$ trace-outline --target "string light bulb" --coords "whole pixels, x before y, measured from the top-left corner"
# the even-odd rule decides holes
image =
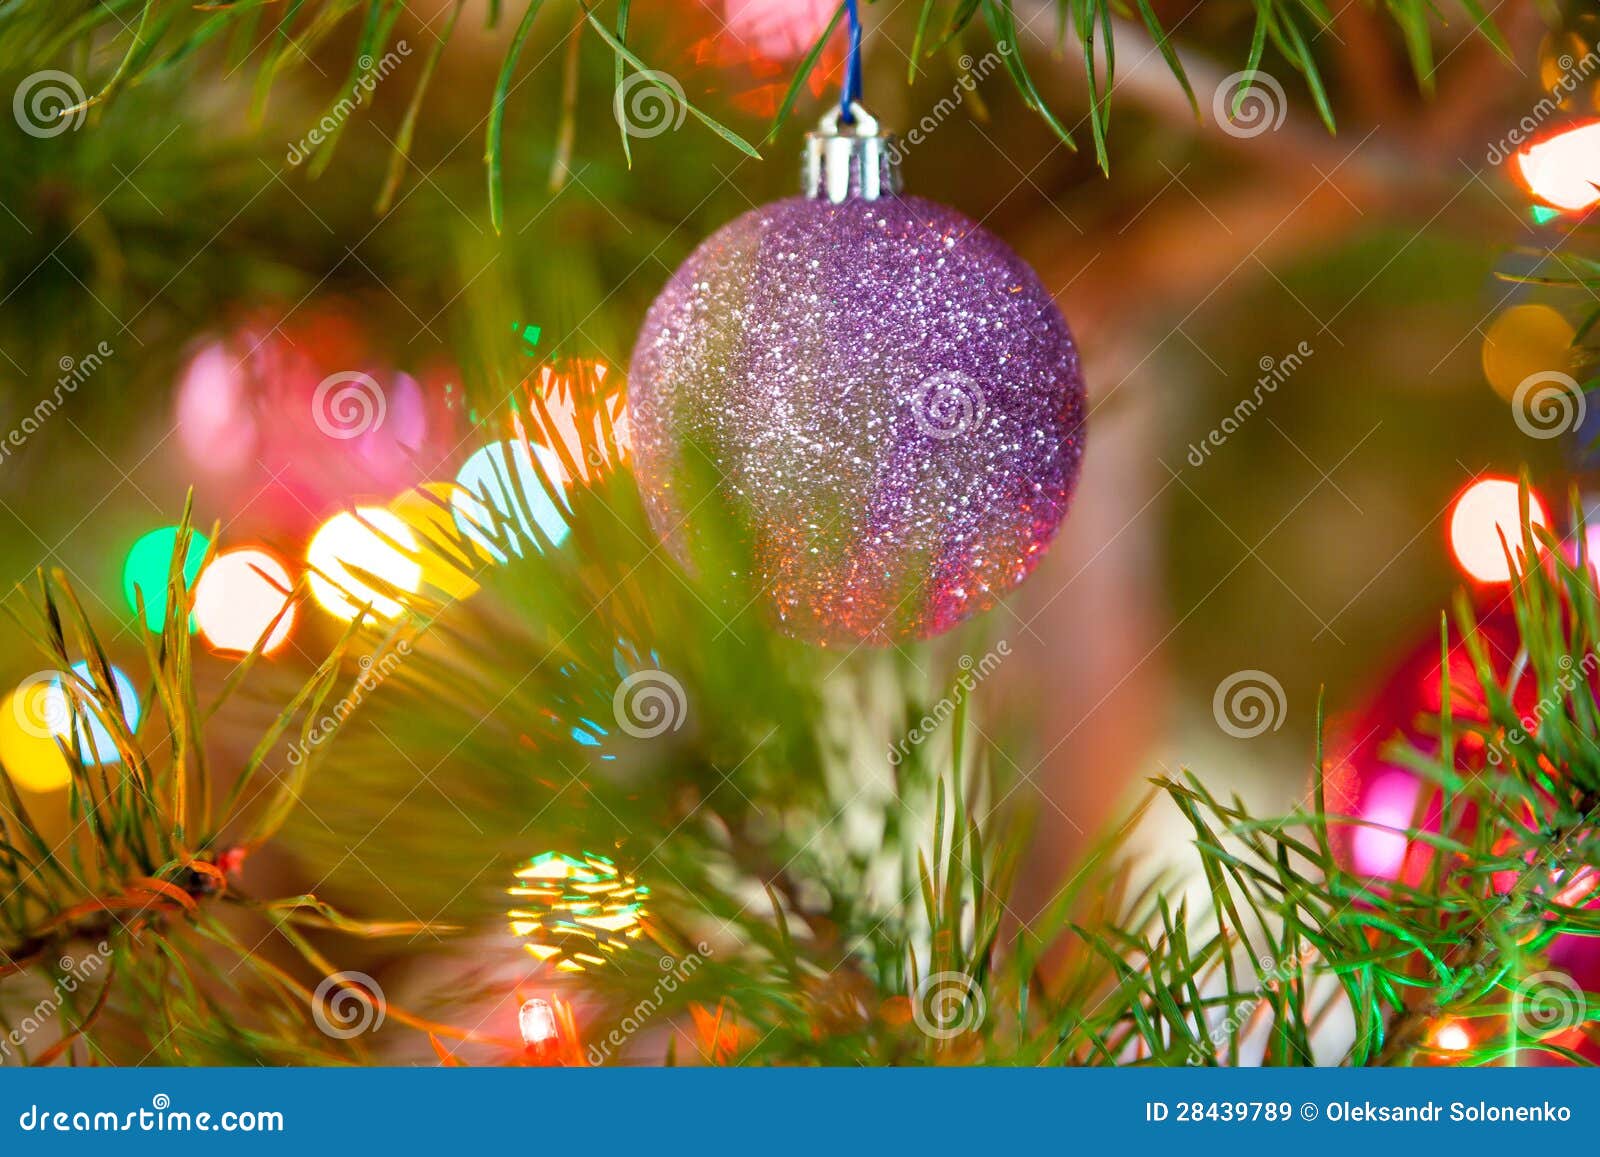
[[[554,1011],[549,1002],[541,998],[530,998],[519,1009],[519,1028],[525,1045],[535,1050],[551,1046],[559,1039],[559,1032]]]
[[[1465,1025],[1459,1019],[1451,1018],[1439,1023],[1433,1030],[1431,1042],[1433,1047],[1441,1052],[1462,1053],[1469,1051],[1472,1046],[1472,1037]]]

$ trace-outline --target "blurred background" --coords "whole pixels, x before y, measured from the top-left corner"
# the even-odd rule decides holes
[[[1454,8],[1428,28],[1434,52],[1420,79],[1402,27],[1367,4],[1344,4],[1310,39],[1337,132],[1325,128],[1306,80],[1270,47],[1252,96],[1263,122],[1229,115],[1253,29],[1250,5],[1153,2],[1195,91],[1198,116],[1142,23],[1118,19],[1106,174],[1095,163],[1081,44],[1049,3],[1018,0],[1018,46],[1041,93],[1079,143],[1069,150],[1019,95],[988,36],[975,26],[907,73],[921,5],[884,0],[866,6],[866,106],[904,136],[907,190],[955,206],[1015,246],[1055,295],[1080,344],[1092,404],[1085,468],[1070,518],[1043,565],[983,628],[1014,651],[986,695],[986,712],[1017,740],[1008,758],[1039,797],[1042,828],[1022,890],[1042,905],[1072,857],[1152,773],[1187,767],[1269,809],[1297,806],[1311,780],[1318,694],[1334,712],[1359,704],[1389,668],[1437,632],[1438,614],[1465,580],[1446,542],[1451,502],[1481,474],[1513,476],[1522,463],[1557,507],[1567,485],[1558,442],[1527,434],[1485,375],[1485,339],[1508,306],[1553,300],[1496,272],[1533,273],[1565,236],[1506,170],[1507,136],[1550,95],[1550,12],[1516,0],[1495,10],[1503,53]],[[799,138],[836,100],[844,44],[831,38],[762,161],[749,158],[691,115],[663,134],[624,142],[613,114],[614,55],[573,4],[549,3],[531,23],[502,108],[503,228],[493,228],[483,158],[498,75],[520,8],[486,28],[486,5],[415,0],[381,9],[393,22],[375,86],[335,121],[337,152],[314,136],[348,88],[364,18],[352,15],[302,55],[261,18],[197,48],[183,68],[133,75],[138,100],[108,100],[68,132],[30,133],[16,116],[0,121],[0,428],[36,427],[0,458],[0,580],[25,585],[38,567],[61,567],[132,663],[140,651],[123,576],[134,543],[177,519],[192,487],[196,525],[298,559],[312,530],[351,505],[457,469],[512,387],[550,356],[587,358],[624,371],[645,308],[696,243],[748,208],[796,192]],[[635,0],[627,41],[642,62],[747,141],[760,142],[835,5],[804,0]],[[321,440],[272,418],[332,370],[355,366],[388,382],[393,445]],[[1219,726],[1213,699],[1236,672],[1266,674],[1282,693],[1271,726],[1248,737]],[[343,627],[308,605],[279,663],[306,675]],[[21,644],[5,647],[0,682],[9,687],[39,665]],[[126,34],[112,27],[91,62],[98,76],[125,51]],[[410,95],[431,68],[426,101],[409,117]],[[236,721],[245,750],[261,722]]]

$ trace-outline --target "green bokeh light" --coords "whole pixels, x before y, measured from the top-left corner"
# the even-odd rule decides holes
[[[130,550],[123,569],[123,592],[130,609],[138,614],[139,598],[143,599],[145,625],[152,631],[160,631],[166,614],[167,583],[178,534],[177,526],[168,526],[149,532],[136,541]],[[183,567],[185,587],[192,588],[209,545],[209,539],[197,532],[191,532]],[[188,625],[191,633],[196,629],[192,615]]]

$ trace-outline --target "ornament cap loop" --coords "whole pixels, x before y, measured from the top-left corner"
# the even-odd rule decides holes
[[[859,104],[850,104],[851,121],[845,122],[840,108],[831,109],[821,120],[817,129],[806,136],[803,175],[803,193],[807,198],[838,203],[850,198],[873,200],[898,194],[901,190],[898,143],[893,135],[880,132],[879,122]]]

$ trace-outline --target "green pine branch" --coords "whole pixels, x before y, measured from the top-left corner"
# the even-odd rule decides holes
[[[224,5],[178,5],[156,0],[71,0],[16,0],[0,8],[0,56],[17,70],[89,65],[93,83],[79,104],[59,111],[62,116],[94,115],[128,89],[201,60],[223,61],[227,72],[254,70],[254,106],[260,116],[279,77],[311,62],[342,29],[355,31],[344,82],[331,99],[330,111],[341,109],[385,51],[404,5],[393,0],[242,0]],[[997,54],[1021,99],[1066,146],[1076,149],[1075,115],[1056,108],[1042,93],[1038,62],[1025,48],[1033,25],[1053,8],[1058,31],[1056,53],[1064,56],[1069,32],[1078,45],[1088,92],[1086,119],[1099,168],[1109,171],[1108,145],[1115,80],[1115,41],[1122,31],[1135,26],[1145,31],[1198,115],[1202,109],[1182,62],[1178,41],[1182,20],[1167,27],[1147,0],[1043,0],[1019,14],[1017,0],[924,0],[906,28],[890,18],[886,31],[902,39],[909,83],[927,61],[978,35]],[[567,5],[526,0],[507,40],[484,125],[488,202],[496,231],[502,226],[502,175],[506,116],[520,84],[519,66],[525,46],[539,28],[548,39],[593,34],[613,56],[612,93],[589,95],[612,106],[626,101],[638,77],[661,78],[660,97],[748,156],[761,156],[746,138],[683,94],[681,83],[654,68],[629,42],[630,0],[573,0]],[[1237,55],[1247,79],[1233,94],[1236,109],[1265,65],[1269,50],[1302,79],[1318,118],[1333,132],[1334,114],[1314,44],[1335,14],[1320,0],[1239,0],[1238,9],[1251,28]],[[457,30],[461,4],[454,4],[427,33],[431,43],[413,84],[379,201],[380,212],[393,202],[439,61]],[[1420,87],[1431,93],[1434,77],[1433,26],[1445,18],[1431,0],[1387,0],[1382,9],[1398,28]],[[842,20],[842,3],[823,35],[797,66],[785,96],[762,139],[770,143],[788,123],[798,98]],[[1509,57],[1509,49],[1480,0],[1458,0],[1457,6],[1480,35]],[[328,168],[349,118],[341,113],[312,155],[311,177]],[[571,141],[580,97],[576,92],[559,110],[552,140]],[[499,27],[499,5],[488,6],[486,27]],[[621,148],[631,164],[629,128],[622,124]]]

